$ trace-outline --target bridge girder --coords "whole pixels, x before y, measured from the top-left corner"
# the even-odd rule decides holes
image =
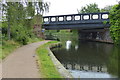
[[[103,12],[105,13],[94,13],[80,14],[65,15],[55,16],[46,16],[42,18],[45,19],[46,19],[47,17],[48,21],[45,21],[43,25],[45,29],[54,30],[58,29],[56,30],[65,29],[94,29],[105,28],[109,28],[110,26],[109,22],[109,18],[103,18],[103,15],[106,14],[108,15],[110,13],[107,12]],[[75,16],[79,16],[81,18],[79,20],[75,20]],[[95,15],[98,15],[98,19],[93,19],[94,14]],[[61,21],[59,21],[59,16],[61,18],[62,16],[63,20]],[[84,19],[84,15],[85,17],[87,14],[88,18],[89,19]],[[70,20],[67,20],[68,15],[70,18]],[[52,21],[52,18],[54,18],[54,21]]]

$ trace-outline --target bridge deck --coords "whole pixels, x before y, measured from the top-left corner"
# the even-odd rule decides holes
[[[105,28],[110,26],[109,21],[108,14],[110,13],[106,12],[103,12],[105,13],[96,13],[82,14],[78,14],[66,15],[52,16],[44,16],[43,19],[44,23],[43,25],[45,29],[88,29],[101,28]]]

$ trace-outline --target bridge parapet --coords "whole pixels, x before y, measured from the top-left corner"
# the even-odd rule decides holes
[[[109,12],[102,12],[100,13],[90,13],[78,14],[64,15],[50,16],[44,16],[43,19],[44,22],[43,25],[45,29],[58,29],[56,30],[63,29],[93,29],[104,28],[108,28],[110,26],[109,21],[109,17],[108,19]],[[105,21],[106,21],[106,24],[102,23]]]
[[[90,13],[78,14],[64,15],[50,16],[44,16],[43,19],[44,23],[51,22],[62,22],[65,21],[63,22],[70,21],[79,21],[92,20],[106,20],[110,18],[108,18],[109,12],[102,12],[100,13]]]

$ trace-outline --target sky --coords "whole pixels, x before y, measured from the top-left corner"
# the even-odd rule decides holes
[[[86,4],[89,4],[94,3],[98,4],[99,9],[100,8],[103,8],[108,5],[113,5],[117,4],[119,0],[44,0],[44,2],[50,2],[50,6],[49,13],[45,13],[44,16],[60,15],[71,14],[77,14],[77,12],[78,14],[77,9],[80,10],[82,6],[86,6]]]

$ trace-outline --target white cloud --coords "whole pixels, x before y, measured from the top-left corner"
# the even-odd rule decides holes
[[[46,15],[57,15],[72,14],[77,14],[77,9],[81,9],[81,7],[86,5],[87,4],[94,3],[98,4],[99,9],[100,8],[103,8],[108,5],[112,5],[117,4],[117,1],[115,0],[43,0],[46,2],[50,2],[51,3],[49,13],[43,14]]]

